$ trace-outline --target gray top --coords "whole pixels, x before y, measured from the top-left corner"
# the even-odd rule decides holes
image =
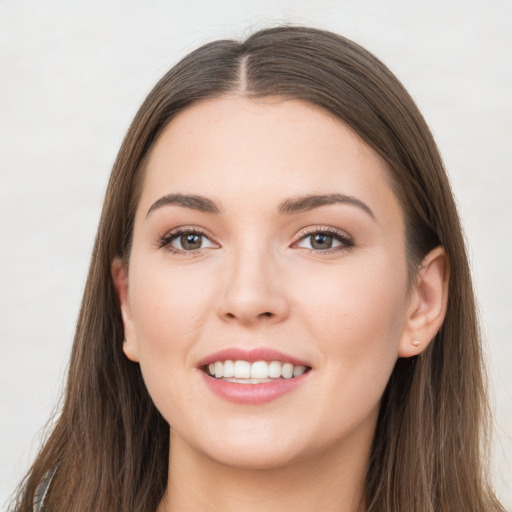
[[[36,490],[34,497],[33,506],[33,512],[43,512],[43,507],[45,499],[53,477],[55,472],[55,470],[48,472],[39,486]]]

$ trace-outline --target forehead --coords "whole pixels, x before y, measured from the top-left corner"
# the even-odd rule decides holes
[[[389,171],[380,156],[340,120],[317,106],[298,100],[273,97],[254,100],[236,96],[201,101],[182,112],[167,125],[158,139],[148,160],[140,205],[145,207],[163,195],[174,192],[206,195],[222,203],[243,197],[246,205],[264,202],[269,205],[288,197],[313,193],[328,193],[337,192],[353,195],[376,203],[376,208],[396,205],[397,201],[390,185]]]

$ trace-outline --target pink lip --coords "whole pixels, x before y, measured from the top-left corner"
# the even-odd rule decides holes
[[[305,366],[311,368],[310,364],[293,356],[268,348],[245,349],[237,348],[228,348],[209,355],[199,361],[198,365],[200,369],[199,373],[210,390],[225,400],[240,404],[256,405],[269,402],[295,389],[307,379],[311,372],[310,370],[298,377],[287,379],[277,379],[270,382],[258,384],[246,384],[229,382],[212,377],[202,370],[205,366],[218,361],[235,360],[242,360],[250,362],[261,361],[279,361],[283,363],[290,363],[296,366]]]
[[[287,354],[268,348],[263,347],[252,349],[230,348],[222,350],[207,356],[200,360],[198,364],[199,368],[207,365],[218,361],[234,360],[232,361],[243,360],[250,362],[261,361],[279,361],[283,363],[291,363],[295,366],[312,366],[304,361]]]
[[[307,379],[311,372],[307,372],[298,377],[287,379],[277,379],[272,382],[257,384],[245,384],[229,382],[211,377],[204,372],[200,371],[201,376],[210,390],[222,398],[231,402],[240,404],[257,405],[269,402],[293,390],[299,386]]]

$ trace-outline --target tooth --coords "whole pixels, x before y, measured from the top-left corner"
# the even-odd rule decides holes
[[[258,361],[251,364],[251,378],[260,379],[267,379],[269,376],[269,371],[268,364],[264,361]]]
[[[228,378],[234,377],[234,362],[230,360],[228,360],[224,362],[224,364],[223,377]]]
[[[282,365],[282,370],[281,374],[283,378],[288,379],[293,377],[293,365],[290,363],[286,363]]]
[[[263,361],[257,361],[251,364],[250,362],[242,360],[234,361],[229,360],[225,361],[217,361],[208,365],[208,370],[211,375],[217,378],[223,378],[233,380],[242,379],[243,382],[256,383],[262,381],[269,381],[269,379],[277,379],[281,377],[287,379],[300,376],[307,370],[307,366],[294,366],[290,363],[282,363],[278,361],[273,361],[269,362]]]
[[[221,378],[224,376],[223,373],[224,368],[222,367],[224,366],[222,362],[215,362],[215,377],[217,378]]]
[[[239,360],[234,362],[234,377],[237,378],[246,378],[246,379],[250,378],[251,374],[251,365],[248,361]]]
[[[268,376],[271,378],[279,378],[281,377],[282,367],[281,363],[277,361],[273,361],[269,363],[268,368]]]
[[[297,377],[301,375],[306,371],[306,367],[304,366],[295,366],[293,370],[293,377]]]

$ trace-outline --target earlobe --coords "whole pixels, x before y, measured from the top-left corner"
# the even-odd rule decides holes
[[[132,341],[125,339],[123,342],[123,351],[125,355],[130,361],[135,362],[139,362],[138,351],[138,347],[136,343],[132,340]]]
[[[406,320],[406,325],[398,349],[398,357],[411,357],[417,355],[426,349],[441,327],[445,317],[448,300],[448,288],[450,271],[448,258],[443,247],[435,247],[424,259],[416,277],[416,281],[411,292],[410,302]]]
[[[111,266],[111,273],[119,301],[124,330],[123,351],[128,359],[135,362],[139,361],[138,348],[138,344],[135,330],[132,318],[128,294],[128,274],[126,264],[119,258],[115,258]]]

